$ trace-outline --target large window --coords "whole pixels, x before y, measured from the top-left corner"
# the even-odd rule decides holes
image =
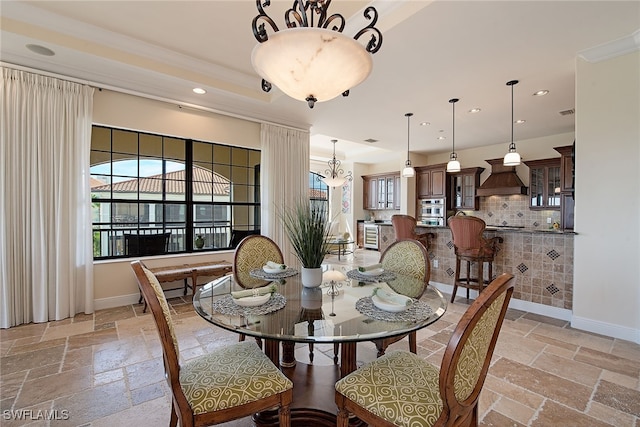
[[[229,249],[233,230],[260,230],[259,170],[260,152],[256,150],[98,126],[93,126],[92,133],[91,167],[94,255],[96,259],[159,254]]]
[[[328,213],[329,211],[328,186],[322,180],[323,176],[315,172],[309,172],[309,197],[312,204],[317,204],[321,206],[324,211]]]

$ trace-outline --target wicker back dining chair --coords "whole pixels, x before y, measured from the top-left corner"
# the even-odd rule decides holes
[[[403,351],[393,352],[375,360],[346,376],[336,383],[335,397],[338,408],[338,427],[347,427],[350,412],[367,423],[379,427],[402,426],[478,426],[478,402],[491,359],[514,287],[512,275],[504,273],[493,281],[481,295],[471,304],[458,323],[450,338],[439,369],[413,353]]]
[[[387,283],[392,290],[402,295],[417,299],[421,297],[427,288],[430,278],[430,262],[426,248],[421,243],[416,240],[407,239],[392,243],[383,253],[381,257],[380,262],[385,271],[392,272],[417,279],[413,281],[409,280],[392,280]],[[404,338],[405,335],[396,337],[383,339],[373,341],[378,351],[377,356],[379,357],[383,355],[389,345]],[[414,353],[417,353],[416,332],[414,331],[408,334],[409,338],[409,350]]]
[[[179,420],[181,427],[203,426],[217,424],[248,416],[254,413],[278,407],[280,425],[290,426],[290,411],[289,406],[292,401],[292,383],[267,357],[254,342],[236,343],[190,360],[185,363],[180,363],[178,339],[173,324],[169,307],[161,287],[155,276],[139,261],[133,261],[131,265],[141,291],[151,310],[161,341],[166,379],[172,394],[172,404],[170,426],[175,427]]]
[[[234,253],[233,270],[234,279],[238,285],[244,288],[253,288],[266,285],[268,281],[250,276],[250,270],[261,268],[269,261],[281,264],[283,263],[283,256],[281,250],[273,240],[268,237],[260,235],[249,235],[240,241]]]

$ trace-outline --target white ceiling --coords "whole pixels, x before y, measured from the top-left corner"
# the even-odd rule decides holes
[[[292,100],[274,88],[268,95],[260,90],[260,80],[250,64],[251,51],[257,43],[251,31],[251,22],[257,12],[255,0],[216,1],[1,1],[0,59],[4,62],[60,74],[110,88],[114,88],[280,124],[311,129],[313,145],[330,153],[332,137],[338,139],[338,155],[365,162],[406,156],[407,132],[406,112],[414,112],[411,124],[411,151],[427,154],[451,150],[452,111],[448,99],[461,98],[456,105],[456,148],[462,149],[510,141],[511,95],[507,80],[521,80],[515,87],[515,118],[527,121],[515,127],[515,141],[574,131],[574,116],[562,116],[558,112],[574,108],[575,65],[578,55],[589,49],[625,37],[636,49],[640,43],[640,1],[400,1],[380,0],[373,2],[380,14],[378,26],[383,33],[382,49],[373,56],[374,68],[368,80],[351,90],[351,96],[317,104],[311,111],[304,102]],[[333,0],[329,12],[351,17],[344,34],[354,35],[364,21],[360,15],[367,2],[351,0]],[[284,29],[284,11],[293,2],[277,0],[264,10]],[[39,56],[24,47],[34,43],[54,50],[55,56]],[[209,91],[201,97],[191,91],[196,85]],[[542,98],[531,95],[542,88],[551,92]],[[467,113],[473,106],[483,109],[479,114]],[[368,137],[379,141],[372,144],[364,142]],[[436,140],[441,135],[447,138],[444,142]],[[431,126],[418,126],[425,120]]]

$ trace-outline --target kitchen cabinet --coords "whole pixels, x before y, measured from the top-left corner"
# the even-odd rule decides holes
[[[393,174],[382,174],[362,176],[363,180],[363,207],[367,210],[400,210],[400,205],[399,199],[400,197],[400,176],[398,172]]]
[[[568,145],[570,146],[557,147],[553,148],[561,154],[560,167],[560,175],[561,177],[560,184],[562,194],[561,207],[562,228],[566,230],[573,230],[574,226],[574,207],[575,203],[574,198],[574,145]]]
[[[570,146],[558,147],[553,148],[561,154],[560,167],[560,171],[561,179],[560,184],[561,192],[573,192],[574,188],[573,189],[574,184],[573,180],[574,174],[574,169],[573,146],[569,145]]]
[[[464,209],[479,210],[479,199],[476,195],[476,189],[480,184],[480,176],[484,169],[480,167],[475,167],[473,168],[466,168],[456,173],[450,174],[449,177],[451,183],[450,188],[450,197],[448,198],[451,202],[451,207],[454,209]]]
[[[446,164],[438,164],[438,165],[415,167],[417,179],[416,185],[417,195],[419,199],[426,198],[442,198],[446,197]]]
[[[561,190],[561,158],[551,158],[547,159],[528,161],[523,162],[529,167],[530,174],[529,187],[529,193],[530,209],[560,209],[562,197]]]

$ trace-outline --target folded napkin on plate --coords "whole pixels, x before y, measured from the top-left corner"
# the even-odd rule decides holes
[[[360,266],[358,267],[358,271],[363,272],[374,270],[382,268],[382,264],[378,263],[379,264],[375,264],[367,266]]]
[[[375,288],[372,294],[383,300],[389,303],[400,305],[404,305],[408,306],[412,304],[412,299],[397,293],[390,291],[385,290],[381,288]]]
[[[280,269],[284,270],[288,267],[284,264],[281,264],[270,261],[268,261],[267,260],[266,265],[268,268],[276,269]]]
[[[277,286],[275,284],[271,284],[266,286],[262,287],[231,292],[232,297],[236,299],[247,297],[250,297],[264,295],[268,293],[273,293],[277,290]]]

